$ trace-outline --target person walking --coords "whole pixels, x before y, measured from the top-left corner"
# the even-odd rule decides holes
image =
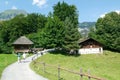
[[[23,56],[24,61],[26,58],[26,53],[24,51]]]
[[[22,62],[21,61],[20,59],[21,55],[19,52],[17,55],[18,59],[18,63]]]

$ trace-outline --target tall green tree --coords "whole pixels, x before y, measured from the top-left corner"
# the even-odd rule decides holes
[[[28,14],[27,18],[26,16],[27,24],[25,27],[26,33],[28,33],[28,34],[32,32],[37,32],[37,30],[44,28],[47,21],[47,19],[44,15],[35,13],[31,13],[33,14]]]
[[[40,38],[44,39],[44,46],[47,48],[52,48],[61,47],[63,42],[64,28],[62,20],[61,22],[60,19],[58,17],[54,16],[53,17],[49,17],[48,19],[48,23],[47,21],[46,26],[44,30],[44,33],[41,33],[44,35]]]
[[[106,13],[105,17],[101,18],[98,19],[96,25],[96,30],[94,32],[90,33],[90,36],[96,39],[102,43],[105,47],[105,48],[117,51],[120,51],[120,44],[119,46],[120,42],[120,14],[116,12],[111,12],[107,14]]]
[[[35,47],[51,48],[57,48],[62,46],[63,42],[64,28],[62,20],[61,22],[60,19],[58,17],[50,15],[47,19],[47,22],[44,28],[38,30],[37,33],[31,34],[30,33],[29,38],[35,43]]]
[[[62,47],[66,50],[70,50],[68,51],[72,50],[75,50],[79,48],[78,41],[80,38],[80,33],[78,31],[78,24],[79,26],[78,21],[78,15],[76,6],[72,5],[68,5],[68,4],[64,2],[60,3],[62,2],[58,2],[53,8],[54,9],[53,14],[53,15],[57,16],[60,20],[64,22],[65,32],[64,36],[62,37],[64,37],[64,41]]]
[[[63,1],[62,3],[60,2],[59,2],[53,7],[54,11],[53,10],[53,15],[57,16],[61,21],[65,21],[67,17],[69,17],[71,22],[72,22],[74,26],[77,26],[78,24],[78,12],[76,6],[72,5],[69,5]]]
[[[79,34],[78,29],[76,26],[75,28],[73,24],[68,17],[67,19],[66,17],[65,23],[64,21],[65,30],[64,43],[63,48],[66,50],[70,51],[71,50],[75,50],[79,49],[79,45],[78,42],[80,38],[80,32]]]

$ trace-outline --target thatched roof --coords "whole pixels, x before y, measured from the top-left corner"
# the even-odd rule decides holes
[[[16,40],[13,44],[14,45],[32,45],[33,43],[33,42],[24,36],[22,36]]]

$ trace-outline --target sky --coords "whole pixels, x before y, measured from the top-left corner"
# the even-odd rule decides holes
[[[77,9],[79,17],[79,22],[96,22],[99,17],[104,14],[114,11],[120,11],[120,0],[0,0],[0,12],[2,12],[9,9],[19,9],[27,11],[29,13],[38,13],[46,15],[48,15],[49,12],[53,12],[53,6],[59,2],[59,1],[61,2],[63,1],[70,5],[75,5]]]

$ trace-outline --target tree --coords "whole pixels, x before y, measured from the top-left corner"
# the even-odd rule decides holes
[[[26,18],[27,22],[27,24],[25,28],[27,34],[37,32],[38,29],[40,29],[44,28],[47,21],[47,19],[44,15],[40,14],[32,13],[33,14],[29,14]]]
[[[58,17],[60,20],[64,22],[68,16],[70,18],[71,24],[72,22],[74,26],[78,26],[78,17],[77,8],[73,5],[69,5],[63,1],[62,3],[59,2],[53,7],[54,11],[53,10],[53,15]]]
[[[47,48],[52,48],[61,47],[63,42],[64,29],[63,22],[60,21],[58,17],[54,16],[53,17],[49,17],[48,19],[48,23],[47,21],[46,26],[44,30],[44,34],[42,31],[42,34],[41,39],[44,39],[44,44],[43,42],[41,43],[45,45],[43,46]]]
[[[64,22],[64,24],[65,32],[63,38],[64,36],[64,41],[62,46],[65,50],[69,50],[69,51],[73,49],[74,50],[78,49],[79,48],[78,41],[80,38],[80,33],[78,31],[78,27],[79,23],[78,25],[78,19],[77,8],[73,5],[69,5],[63,1],[62,3],[58,2],[53,8],[54,9],[53,14],[53,15],[57,16],[60,20]]]
[[[90,36],[96,39],[102,43],[105,47],[105,48],[117,51],[120,51],[120,44],[119,46],[120,38],[119,40],[120,36],[119,33],[120,35],[120,14],[115,12],[111,12],[107,14],[106,13],[105,17],[101,18],[98,19],[96,25],[96,30],[95,31],[90,33]]]
[[[53,16],[52,15],[47,18],[47,22],[44,28],[38,30],[37,33],[31,34],[30,33],[29,37],[35,44],[35,47],[52,48],[57,48],[62,46],[63,42],[64,29],[63,22],[59,20],[61,19],[57,18],[59,17]]]
[[[1,46],[4,48],[1,48],[1,51],[8,53],[10,53],[5,51],[10,51],[12,50],[12,44],[14,41],[15,40],[19,37],[25,35],[31,34],[31,35],[35,33],[37,33],[37,31],[45,27],[45,23],[47,22],[47,18],[43,15],[36,14],[34,13],[35,14],[30,14],[27,16],[22,15],[18,15],[12,19],[7,21],[2,22],[2,24],[0,26],[1,30],[0,31],[0,40],[2,43],[0,45]],[[11,49],[9,49],[10,47]]]
[[[6,21],[3,22],[1,31],[0,32],[0,36],[2,44],[0,45],[1,47],[1,52],[9,53],[12,52],[12,42],[20,36],[24,34],[23,28],[25,23],[24,19],[25,21],[24,15],[21,15],[17,16],[14,18],[10,20]]]
[[[64,26],[65,26],[65,30],[64,43],[63,47],[64,49],[69,51],[72,50],[78,50],[79,49],[79,45],[78,42],[80,38],[80,32],[79,34],[78,29],[76,26],[75,28],[72,22],[71,22],[69,18],[66,18]]]

